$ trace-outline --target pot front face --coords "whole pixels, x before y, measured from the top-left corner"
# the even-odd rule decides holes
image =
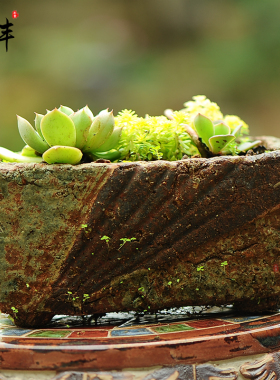
[[[39,319],[46,321],[54,314],[99,314],[111,311],[138,310],[152,311],[175,306],[236,304],[243,308],[261,310],[277,306],[280,289],[280,209],[280,151],[245,157],[221,157],[209,159],[192,159],[173,162],[159,161],[145,163],[93,164],[76,165],[0,164],[0,252],[1,256],[0,311],[14,314],[16,323],[23,325],[37,325]]]

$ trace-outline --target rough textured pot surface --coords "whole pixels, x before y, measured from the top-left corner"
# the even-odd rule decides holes
[[[280,289],[280,151],[251,156],[192,159],[170,162],[164,161],[125,163],[93,163],[74,166],[38,164],[0,164],[0,267],[0,308],[2,312],[13,313],[17,324],[28,326],[44,324],[55,314],[97,314],[111,311],[142,310],[150,311],[176,306],[233,304],[241,310],[259,311],[277,307]]]

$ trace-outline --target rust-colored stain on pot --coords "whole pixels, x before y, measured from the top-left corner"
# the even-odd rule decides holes
[[[17,309],[17,324],[36,325],[44,313],[46,320],[55,314],[90,314],[129,310],[150,311],[177,306],[234,304],[238,309],[265,310],[277,307],[280,290],[280,274],[275,265],[279,265],[280,230],[280,152],[276,151],[255,156],[237,157],[220,157],[208,159],[192,159],[172,162],[162,161],[126,163],[95,163],[78,165],[12,164],[0,164],[0,251],[1,259],[0,311],[11,313],[11,306]]]

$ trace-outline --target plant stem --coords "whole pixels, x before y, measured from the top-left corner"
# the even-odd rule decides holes
[[[172,109],[166,109],[164,112],[164,114],[168,119],[173,120],[174,120],[173,111]]]
[[[188,134],[189,134],[192,140],[196,146],[200,153],[203,158],[208,158],[209,156],[206,150],[203,146],[203,145],[199,139],[199,137],[195,131],[187,124],[181,124],[185,129]]]

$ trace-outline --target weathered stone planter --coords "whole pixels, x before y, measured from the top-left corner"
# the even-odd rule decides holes
[[[77,165],[17,164],[0,163],[0,253],[1,257],[0,286],[0,311],[14,314],[16,324],[24,326],[43,325],[56,314],[97,314],[111,311],[142,310],[152,311],[174,306],[234,304],[239,310],[258,311],[278,308],[280,288],[280,151],[276,151],[253,156],[192,159],[173,162],[162,161],[127,163],[96,163]],[[131,239],[121,247],[124,238]],[[106,243],[104,236],[111,238]]]

